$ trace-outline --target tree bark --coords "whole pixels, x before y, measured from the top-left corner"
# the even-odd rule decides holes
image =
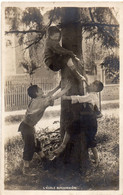
[[[88,157],[88,153],[86,145],[85,133],[83,129],[79,129],[82,127],[76,126],[76,122],[81,119],[80,118],[80,113],[82,109],[82,104],[78,103],[75,104],[71,104],[71,101],[67,100],[61,100],[61,118],[60,123],[61,135],[62,139],[64,135],[64,132],[68,130],[68,131],[72,132],[76,131],[80,131],[80,134],[74,135],[74,132],[72,135],[70,140],[64,153],[64,159],[70,163],[74,165],[74,167],[78,167],[82,164],[84,168],[85,167]],[[82,58],[82,34],[81,23],[79,22],[75,22],[80,20],[80,9],[78,8],[63,8],[62,21],[63,26],[62,29],[62,43],[63,47],[72,51],[80,58]],[[82,82],[80,86],[80,84],[76,78],[74,78],[71,72],[67,66],[65,66],[61,71],[61,88],[63,89],[66,85],[68,79],[71,83],[71,88],[67,94],[68,96],[75,95],[83,95],[84,93],[83,85]]]

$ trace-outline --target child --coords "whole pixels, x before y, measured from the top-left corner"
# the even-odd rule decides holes
[[[81,62],[80,61],[73,52],[64,48],[60,46],[59,42],[61,38],[61,33],[59,29],[55,26],[52,26],[48,28],[48,38],[46,41],[44,55],[44,60],[46,64],[51,70],[56,71],[60,70],[64,65],[65,64],[69,67],[73,74],[80,82],[83,81],[83,77],[76,69],[76,67],[77,65],[79,70],[81,72],[82,72],[85,78],[86,84],[87,82],[87,78],[85,74],[84,67],[83,67]],[[103,117],[97,106],[95,104],[95,110],[97,114],[97,118]],[[75,63],[76,65],[75,67]]]
[[[82,67],[82,65],[80,61],[73,52],[62,47],[61,47],[59,43],[61,38],[61,33],[59,29],[55,26],[52,26],[48,28],[48,37],[46,41],[44,53],[44,61],[45,63],[51,70],[56,71],[57,71],[63,68],[65,64],[66,65],[67,65],[72,72],[75,78],[76,78],[80,81],[82,81],[82,76],[76,69],[75,63],[77,63],[80,71],[82,72],[85,77],[86,77],[85,73],[84,72],[84,67]]]
[[[103,84],[99,81],[94,81],[93,83],[89,85],[87,89],[88,93],[87,95],[81,96],[62,96],[63,100],[71,100],[72,102],[72,104],[79,103],[86,103],[86,108],[84,105],[81,114],[80,112],[80,117],[79,121],[75,121],[72,125],[76,126],[78,128],[74,129],[75,133],[78,133],[75,131],[79,131],[79,128],[85,130],[85,133],[87,141],[87,147],[91,149],[93,153],[96,165],[98,165],[98,155],[97,151],[96,144],[95,136],[97,132],[97,120],[96,115],[94,110],[94,106],[97,98],[97,92],[99,92],[103,90]],[[50,160],[52,160],[61,153],[65,149],[68,142],[70,138],[72,132],[70,132],[70,128],[68,128],[69,130],[65,132],[65,133],[62,144],[59,146],[60,147],[50,154]]]
[[[97,105],[99,104],[97,102],[98,102],[98,98],[97,100],[96,105],[95,103],[94,108],[96,115],[97,118],[101,118],[103,116]],[[83,76],[83,81],[84,81],[86,85],[86,90],[89,86],[87,79],[86,80]]]
[[[37,152],[41,158],[44,157],[44,153],[43,152],[39,146],[39,143],[37,142],[38,147],[36,147],[35,140],[35,129],[34,127],[37,123],[42,117],[46,108],[49,106],[53,106],[53,104],[54,100],[62,96],[68,91],[70,87],[69,82],[64,89],[60,92],[53,96],[53,95],[60,87],[60,85],[46,95],[45,96],[43,90],[36,85],[33,85],[28,88],[28,95],[32,98],[28,106],[24,119],[21,123],[18,130],[19,131],[21,132],[24,143],[23,162],[23,174],[32,176],[34,175],[28,172],[30,171],[29,169],[30,161],[32,160],[34,152]]]

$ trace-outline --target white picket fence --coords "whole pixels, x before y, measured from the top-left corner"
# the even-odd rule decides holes
[[[27,89],[29,86],[29,82],[27,80],[19,79],[15,78],[17,79],[8,80],[5,82],[4,93],[4,99],[5,111],[19,110],[27,108],[27,106],[29,102],[30,99],[28,95],[27,94]],[[46,93],[54,88],[55,88],[58,83],[58,81],[57,80],[53,82],[50,83],[48,80],[49,79],[34,79],[36,80],[32,83],[35,84],[36,84],[43,89],[44,93]]]
[[[12,77],[12,79],[7,79],[5,83],[4,92],[4,99],[5,111],[9,111],[16,110],[26,109],[30,99],[27,94],[27,89],[29,86],[29,80],[28,80],[24,77]],[[101,93],[101,97],[102,101],[105,100],[112,100],[119,99],[119,86],[118,84],[115,84],[111,85],[106,85]],[[45,78],[38,78],[33,81],[33,84],[36,84],[43,89],[44,93],[46,93],[51,90],[57,86],[59,82],[58,79],[55,78],[49,81],[49,79]]]

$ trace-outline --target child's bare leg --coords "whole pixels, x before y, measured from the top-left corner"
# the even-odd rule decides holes
[[[70,59],[68,60],[67,65],[71,70],[76,78],[80,81],[84,80],[83,79],[83,76],[77,71],[75,66],[72,60],[72,58],[68,58]]]
[[[59,149],[56,149],[53,153],[57,155],[58,154],[62,152],[63,152],[64,148],[65,149],[68,142],[70,138],[70,136],[66,131],[64,137],[62,144],[57,148]]]
[[[30,162],[30,161],[23,160],[23,167],[29,168]]]
[[[58,147],[59,148],[55,150],[49,154],[49,159],[52,160],[56,158],[58,156],[59,156],[60,153],[63,152],[70,138],[70,136],[66,131],[65,134],[62,144]]]
[[[30,161],[23,160],[23,167],[22,171],[24,175],[28,173],[29,168],[30,164]]]
[[[36,175],[32,170],[31,168],[30,170],[30,161],[23,160],[23,171],[22,169],[23,175],[32,176],[36,176]]]
[[[43,151],[42,151],[38,152],[38,153],[40,160],[45,157],[45,155]]]
[[[99,161],[98,156],[98,152],[96,147],[92,147],[94,148],[91,148],[92,152],[93,153],[96,165],[98,165]]]

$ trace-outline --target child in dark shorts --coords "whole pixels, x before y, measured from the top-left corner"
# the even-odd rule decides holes
[[[74,76],[74,77],[78,79],[80,83],[83,81],[83,76],[84,76],[87,85],[87,78],[85,73],[83,64],[81,62],[73,52],[64,48],[60,46],[59,42],[61,38],[61,33],[59,29],[55,26],[52,26],[48,28],[48,37],[45,44],[44,57],[45,64],[52,70],[55,71],[57,71],[61,69],[66,65],[67,65]],[[103,117],[97,106],[96,104],[95,107],[95,111],[97,114],[97,118]],[[80,72],[84,75],[82,76],[80,73]],[[80,71],[77,71],[78,70]]]
[[[30,166],[30,162],[32,159],[35,151],[36,152],[37,152],[42,159],[44,156],[44,154],[40,146],[40,142],[37,140],[35,144],[35,129],[34,127],[37,123],[42,117],[46,108],[49,106],[53,106],[54,100],[64,95],[70,88],[70,84],[68,82],[66,86],[62,91],[61,91],[58,93],[54,95],[54,94],[60,87],[60,85],[46,95],[45,96],[43,90],[36,85],[33,85],[28,88],[28,95],[32,98],[29,103],[24,119],[21,123],[18,130],[19,131],[21,132],[24,143],[23,162],[23,174],[32,176],[35,174],[31,174],[29,167]]]
[[[87,146],[89,149],[90,147],[93,153],[96,165],[98,165],[98,154],[96,146],[97,143],[96,142],[95,136],[97,132],[97,119],[96,114],[94,108],[97,92],[99,92],[103,90],[103,84],[99,81],[95,81],[89,85],[87,91],[88,89],[88,94],[83,96],[62,96],[63,100],[71,100],[73,105],[74,104],[79,103],[83,104],[83,106],[82,111],[81,111],[79,120],[71,122],[71,128],[69,127],[68,129],[69,131],[66,130],[63,140],[62,144],[54,151],[49,155],[50,160],[52,160],[62,152],[63,152],[72,134],[79,134],[81,130],[84,130],[86,136]]]
[[[61,37],[61,33],[59,29],[55,26],[52,26],[48,28],[48,37],[45,44],[44,57],[44,61],[47,66],[52,70],[54,71],[58,71],[64,67],[66,65],[70,70],[75,78],[76,78],[80,81],[82,81],[82,76],[83,75],[86,77],[84,70],[84,68],[81,62],[73,52],[60,46],[59,42],[60,42]],[[83,74],[81,76],[80,71]],[[76,67],[78,67],[78,71],[77,69]]]

